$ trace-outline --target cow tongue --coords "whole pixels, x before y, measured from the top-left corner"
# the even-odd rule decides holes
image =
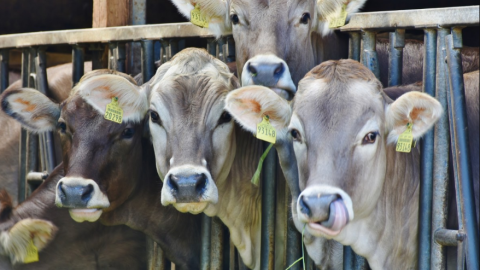
[[[347,211],[342,199],[337,199],[330,204],[330,210],[329,219],[320,223],[323,226],[335,232],[339,232],[347,223],[348,222],[348,218]]]

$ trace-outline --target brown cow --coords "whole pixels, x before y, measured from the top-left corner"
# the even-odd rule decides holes
[[[419,168],[419,148],[413,148],[410,153],[395,152],[395,143],[400,135],[407,129],[407,122],[413,125],[413,137],[418,138],[434,124],[443,112],[439,102],[423,93],[411,92],[403,95],[394,102],[383,93],[380,83],[367,68],[352,60],[327,61],[313,69],[299,84],[299,91],[293,101],[293,107],[264,87],[245,87],[231,92],[226,99],[226,109],[248,130],[255,132],[257,123],[261,121],[263,114],[268,114],[279,135],[292,137],[298,166],[300,188],[302,192],[294,206],[294,219],[299,230],[306,224],[307,234],[336,240],[343,244],[352,246],[355,252],[367,258],[372,269],[414,269],[417,264],[417,247]],[[307,239],[306,244],[309,254],[317,262],[322,255],[315,245],[315,239]],[[478,109],[477,105],[477,126],[478,131]]]
[[[55,182],[56,190],[53,184],[38,189],[47,189],[51,194],[56,191],[55,202],[57,206],[69,208],[70,217],[79,222],[100,220],[103,224],[110,225],[124,224],[149,235],[165,250],[167,257],[181,269],[191,269],[199,266],[200,242],[200,217],[182,214],[172,208],[168,208],[161,206],[158,196],[162,187],[156,171],[153,150],[147,138],[143,138],[143,120],[148,107],[145,94],[128,75],[112,71],[101,70],[87,73],[72,91],[72,95],[60,105],[49,100],[37,91],[26,89],[6,91],[2,98],[2,109],[19,121],[27,128],[39,132],[44,130],[57,128],[62,140],[64,177]],[[113,97],[118,98],[118,103],[124,112],[121,125],[104,119],[106,105],[111,102]]]
[[[13,119],[7,116],[4,112],[0,110],[0,125],[3,129],[0,129],[0,136],[2,139],[0,142],[0,188],[5,188],[13,197],[13,204],[17,205],[17,193],[18,185],[17,183],[19,167],[19,149],[20,129],[21,125]],[[72,88],[72,64],[70,63],[48,68],[47,69],[48,87],[47,92],[47,96],[58,102],[65,100],[69,95]],[[6,90],[11,89],[18,89],[22,87],[21,81],[17,80],[10,85]],[[85,62],[84,68],[85,72],[91,71],[92,67],[91,62]]]

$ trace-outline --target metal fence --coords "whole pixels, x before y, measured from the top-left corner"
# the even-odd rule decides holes
[[[402,84],[402,63],[405,32],[411,29],[424,29],[424,50],[423,91],[437,98],[448,113],[439,122],[423,139],[421,146],[420,222],[419,229],[419,269],[443,269],[445,262],[444,247],[450,245],[458,246],[458,269],[479,269],[478,257],[479,247],[471,168],[469,155],[465,100],[460,50],[462,46],[462,27],[479,26],[479,6],[467,7],[363,13],[354,14],[347,24],[338,30],[350,33],[349,57],[363,63],[379,78],[379,67],[376,49],[376,33],[381,32],[390,32],[389,86]],[[161,59],[166,61],[183,48],[182,38],[207,38],[207,51],[226,62],[235,61],[233,39],[229,36],[217,40],[206,30],[187,23],[167,24],[43,32],[0,36],[0,91],[8,87],[8,74],[9,50],[15,48],[22,50],[22,84],[46,93],[47,86],[45,46],[68,44],[72,46],[73,84],[77,83],[83,74],[85,51],[91,54],[93,69],[102,68],[100,57],[105,45],[109,48],[108,67],[125,72],[126,56],[125,43],[135,41],[141,43],[143,81],[149,80],[154,74],[154,42],[161,42]],[[262,224],[261,269],[274,269],[275,249],[282,245],[286,255],[283,261],[288,266],[301,256],[300,235],[289,221],[289,192],[278,170],[276,152],[272,150],[264,164],[262,185]],[[27,183],[41,182],[56,165],[54,157],[52,133],[34,135],[22,129],[20,146],[18,202],[24,201],[27,193]],[[202,227],[202,249],[200,269],[244,269],[232,244],[226,247],[224,238],[228,237],[228,232],[217,218],[204,217]],[[459,230],[446,230],[446,200],[448,185],[448,166],[449,146],[452,150],[459,224]],[[354,254],[349,247],[344,247],[344,269],[368,269],[366,262]],[[151,244],[150,269],[170,269],[159,247]],[[313,262],[307,258],[307,269],[313,269]],[[287,243],[275,242],[280,235]],[[40,157],[38,169],[36,157]],[[45,173],[33,173],[36,169]]]

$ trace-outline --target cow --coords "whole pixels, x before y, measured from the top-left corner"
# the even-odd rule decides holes
[[[81,224],[71,220],[67,209],[59,209],[54,206],[54,192],[55,184],[62,176],[63,167],[59,166],[51,174],[43,186],[51,186],[51,189],[43,188],[35,192],[24,202],[14,209],[11,209],[11,200],[5,190],[0,191],[0,217],[0,268],[4,270],[11,269],[79,269],[146,269],[146,241],[144,234],[124,226],[106,226],[96,223]],[[27,257],[30,241],[32,242],[39,252],[37,262]],[[46,219],[32,218],[34,217],[42,217]]]
[[[3,139],[0,143],[0,188],[5,188],[9,194],[13,195],[13,204],[17,206],[17,198],[19,162],[19,153],[20,131],[21,125],[13,119],[7,116],[4,112],[0,110],[0,126],[3,127],[0,131],[0,135]],[[69,95],[72,88],[72,63],[47,68],[48,87],[47,92],[47,96],[58,102],[65,100]],[[18,89],[22,87],[22,81],[16,80],[5,90],[12,89]],[[84,67],[85,72],[92,71],[92,66],[91,62],[85,62]],[[9,82],[13,81],[14,76],[12,76]],[[59,150],[57,156],[60,157]]]
[[[256,133],[256,126],[267,113],[279,137],[293,141],[295,159],[297,163],[300,195],[292,205],[293,217],[298,230],[306,229],[305,243],[309,254],[318,265],[322,258],[322,243],[318,244],[320,238],[334,239],[344,245],[350,245],[356,253],[366,258],[372,269],[415,269],[417,265],[417,237],[419,198],[419,147],[412,148],[410,153],[396,152],[395,142],[410,127],[414,140],[418,139],[433,126],[444,112],[438,101],[424,93],[409,92],[400,96],[394,102],[383,92],[381,84],[367,68],[352,60],[326,61],[312,70],[299,82],[299,90],[291,105],[266,88],[259,86],[248,86],[233,91],[226,96],[226,108],[241,125],[252,133]],[[469,111],[471,117],[476,117],[472,129],[478,131],[478,85],[475,99],[471,99],[473,114]],[[476,149],[473,160],[478,161],[478,139]],[[473,181],[478,182],[478,174]]]
[[[26,128],[35,132],[57,129],[62,143],[64,177],[47,186],[43,184],[38,190],[46,189],[54,198],[54,203],[47,205],[52,208],[59,207],[67,208],[72,219],[78,222],[94,222],[98,220],[105,225],[124,225],[143,232],[155,240],[165,252],[166,256],[180,269],[193,269],[199,265],[200,243],[200,217],[180,213],[171,207],[163,207],[158,199],[162,186],[155,169],[155,157],[148,137],[144,137],[144,120],[148,107],[147,96],[148,88],[140,88],[130,76],[111,70],[97,70],[85,74],[73,90],[69,98],[60,104],[53,102],[37,91],[29,89],[12,89],[3,94],[1,101],[3,111],[17,120]],[[123,111],[123,117],[115,119],[118,123],[105,119],[106,105],[115,102]],[[37,218],[48,219],[45,215]]]
[[[235,41],[237,72],[243,86],[252,85],[262,85],[270,88],[285,98],[290,100],[294,94],[299,80],[311,69],[316,65],[326,60],[347,58],[348,44],[347,35],[329,28],[329,22],[339,16],[343,6],[346,13],[347,19],[362,8],[367,0],[355,0],[349,1],[327,0],[306,1],[294,0],[170,0],[178,9],[180,13],[190,20],[192,11],[199,10],[200,14],[208,18],[208,28],[217,38],[231,32]],[[423,47],[421,43],[407,40],[404,51],[404,66],[409,67],[403,71],[403,83],[410,84],[421,80],[423,61]],[[377,49],[381,80],[387,87],[388,75],[387,67],[389,52],[389,43],[381,39],[377,44]],[[465,73],[479,69],[478,48],[472,49],[465,48],[463,55],[464,62],[463,69]]]

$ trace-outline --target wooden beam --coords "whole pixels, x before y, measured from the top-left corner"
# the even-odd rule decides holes
[[[95,28],[101,27],[124,26],[130,24],[130,0],[93,0],[93,18],[92,27]]]

